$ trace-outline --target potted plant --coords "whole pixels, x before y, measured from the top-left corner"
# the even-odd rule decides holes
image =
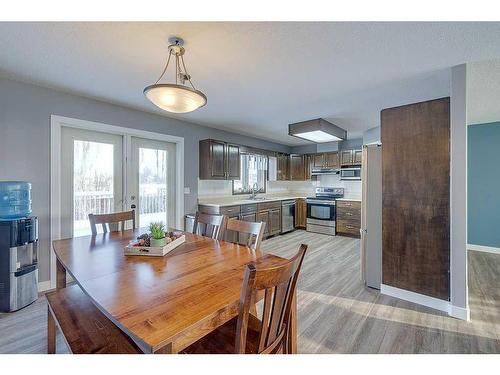
[[[166,245],[165,234],[164,226],[163,222],[159,221],[161,222],[154,222],[150,223],[149,228],[150,234],[151,232],[150,246],[155,247],[162,247]]]

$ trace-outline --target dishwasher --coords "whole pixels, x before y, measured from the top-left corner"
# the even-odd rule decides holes
[[[294,230],[295,228],[295,200],[284,200],[286,201],[282,201],[282,222],[281,233],[286,233]]]

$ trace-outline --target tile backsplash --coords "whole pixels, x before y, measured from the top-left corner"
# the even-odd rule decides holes
[[[352,181],[340,180],[340,175],[321,175],[318,181],[268,181],[266,194],[277,194],[291,192],[303,192],[307,195],[313,195],[315,187],[321,186],[344,187],[346,197],[361,197],[361,181]],[[232,195],[232,181],[218,180],[198,180],[198,197],[205,198],[227,197]]]

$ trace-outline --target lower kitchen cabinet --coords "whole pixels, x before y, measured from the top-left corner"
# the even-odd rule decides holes
[[[267,211],[259,211],[256,215],[257,222],[263,222],[265,223],[265,227],[263,235],[264,238],[268,236],[269,236],[269,210],[265,210]]]
[[[360,237],[361,217],[361,202],[357,201],[353,201],[337,200],[336,205],[336,231],[337,235],[341,235],[358,238]]]
[[[295,213],[295,227],[300,228],[306,228],[307,212],[307,208],[306,199],[302,198],[298,198],[297,200],[296,198]]]
[[[264,233],[264,237],[272,236],[281,233],[281,201],[277,201],[275,202],[271,202],[259,203],[257,207],[257,222],[262,221],[266,223],[266,227]]]
[[[280,208],[272,209],[269,212],[269,227],[270,235],[280,234],[281,230],[281,206]]]

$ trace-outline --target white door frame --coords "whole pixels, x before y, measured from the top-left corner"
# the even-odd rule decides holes
[[[50,168],[50,243],[56,239],[60,239],[61,233],[61,224],[60,222],[61,212],[61,131],[63,126],[68,127],[100,132],[122,135],[124,144],[123,153],[125,159],[130,146],[130,140],[132,136],[142,138],[175,143],[176,147],[176,183],[175,187],[176,205],[176,217],[175,224],[178,229],[183,228],[184,206],[184,138],[165,134],[130,128],[95,122],[72,118],[55,115],[51,115],[50,153],[51,151]],[[50,280],[51,288],[55,288],[56,278],[56,258],[51,244],[50,253]],[[124,181],[126,181],[127,168],[124,168]],[[129,193],[124,190],[124,198]]]

